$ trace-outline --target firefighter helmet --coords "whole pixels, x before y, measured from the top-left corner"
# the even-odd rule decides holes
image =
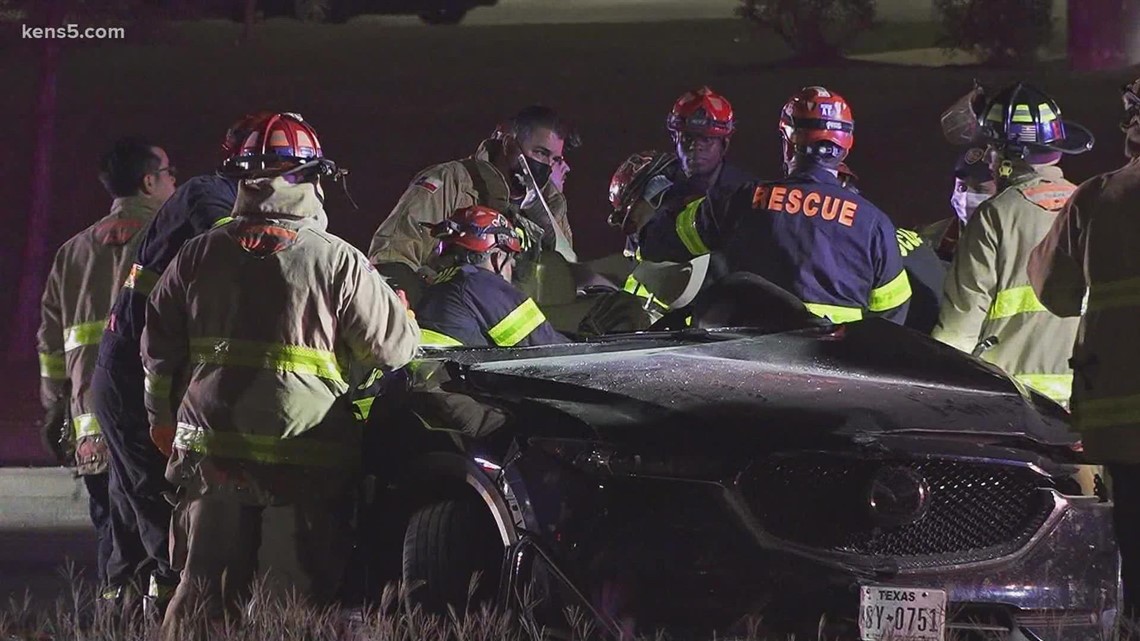
[[[732,105],[726,98],[712,90],[707,85],[687,92],[677,99],[667,120],[667,129],[674,134],[687,133],[701,136],[727,138],[734,132],[735,122]]]
[[[323,175],[337,175],[338,171],[333,163],[325,159],[315,129],[298,114],[291,112],[281,112],[272,114],[256,122],[245,138],[238,143],[236,151],[224,164],[225,169],[247,175],[260,175],[264,176],[282,174],[303,166],[310,166]]]
[[[475,254],[481,254],[497,249],[512,254],[519,254],[523,249],[523,233],[502,214],[494,209],[480,205],[474,205],[456,211],[444,221],[431,226],[432,236],[440,240],[441,251],[454,247],[461,248]]]
[[[1091,132],[1081,125],[1062,119],[1060,108],[1050,96],[1033,86],[1020,82],[1001,90],[989,101],[983,110],[980,125],[980,131],[983,141],[995,147],[1024,157],[1033,154],[1046,154],[1053,153],[1076,154],[1083,153],[1093,148],[1094,138]]]
[[[268,119],[274,116],[276,112],[265,110],[261,110],[243,116],[229,127],[222,142],[222,148],[227,159],[238,154],[241,150],[242,145],[252,132],[260,129]]]
[[[671,169],[676,167],[678,160],[675,154],[653,151],[645,151],[631,154],[617,169],[610,180],[609,197],[612,209],[607,222],[612,226],[620,228],[627,234],[635,233],[637,229],[630,229],[632,210],[639,200],[644,199],[654,206],[658,205],[662,196],[674,182],[668,175]]]
[[[841,95],[819,86],[804,87],[790,97],[781,111],[779,129],[785,144],[786,161],[795,153],[842,160],[854,145],[854,121],[852,111],[848,103]]]

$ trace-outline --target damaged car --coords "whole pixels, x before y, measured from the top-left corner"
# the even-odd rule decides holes
[[[538,627],[565,628],[568,610],[586,614],[599,634],[617,639],[645,634],[687,639],[795,634],[813,638],[940,640],[974,634],[1027,639],[1101,639],[1113,631],[1120,594],[1119,565],[1108,493],[1095,468],[1085,463],[1063,409],[988,364],[881,318],[834,326],[761,291],[750,297],[735,291],[729,301],[747,300],[752,311],[710,304],[693,312],[692,324],[555,346],[517,349],[449,348],[429,351],[407,374],[409,382],[377,399],[368,430],[367,487],[359,520],[359,583],[366,592],[401,578],[419,603],[436,610],[486,600],[522,613]]]

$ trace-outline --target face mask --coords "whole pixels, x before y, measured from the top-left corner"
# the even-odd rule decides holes
[[[541,189],[545,187],[549,181],[552,171],[552,167],[528,157],[523,154],[519,154],[522,160],[526,165],[534,179],[535,184]],[[529,184],[524,177],[523,184],[527,185]]]
[[[950,202],[959,219],[964,223],[972,216],[980,204],[990,198],[993,195],[983,192],[968,191],[954,191]]]

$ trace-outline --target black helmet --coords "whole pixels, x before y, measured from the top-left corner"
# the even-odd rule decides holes
[[[1069,154],[1080,154],[1092,149],[1095,139],[1088,129],[1076,123],[1061,119],[1061,109],[1050,96],[1033,86],[1023,83],[1018,83],[1001,90],[985,106],[980,117],[980,131],[982,141],[1022,156],[1054,152]]]

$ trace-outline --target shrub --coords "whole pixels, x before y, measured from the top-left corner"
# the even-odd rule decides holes
[[[946,33],[939,43],[949,49],[961,49],[979,54],[987,63],[997,65],[1017,65],[1033,61],[1041,47],[1046,46],[1053,37],[1053,0],[934,0],[934,9]]]
[[[741,4],[736,10],[736,14],[760,26],[772,29],[782,38],[801,60],[812,62],[824,62],[838,58],[842,50],[857,34],[874,26],[876,0],[741,0]]]

